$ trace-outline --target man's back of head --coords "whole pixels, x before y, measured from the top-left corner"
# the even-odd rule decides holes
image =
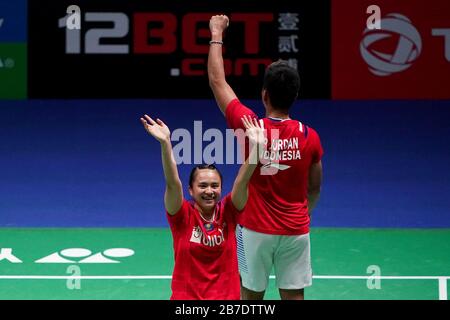
[[[289,65],[286,61],[278,60],[267,67],[264,77],[263,88],[267,93],[270,100],[271,107],[274,109],[287,112],[297,98],[300,87],[300,78],[297,70]]]

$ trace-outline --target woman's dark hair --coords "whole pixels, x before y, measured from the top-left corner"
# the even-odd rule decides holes
[[[204,169],[215,170],[219,174],[220,178],[221,185],[222,185],[223,179],[221,172],[217,169],[215,165],[211,164],[201,164],[203,165],[199,165],[193,168],[190,174],[189,181],[189,185],[192,189],[192,185],[196,175],[196,172],[199,170],[206,170]]]

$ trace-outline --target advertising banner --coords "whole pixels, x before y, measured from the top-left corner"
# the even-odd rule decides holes
[[[0,3],[0,42],[26,42],[27,34],[27,0],[16,0],[12,1],[2,0]]]
[[[370,0],[354,0],[336,1],[332,1],[332,99],[450,99],[450,2],[446,0],[425,1],[421,0],[381,0],[376,2],[377,9],[371,6],[375,3]],[[380,14],[377,20],[377,10]],[[379,22],[378,29],[375,22]]]
[[[35,98],[212,98],[207,79],[207,58],[210,37],[209,20],[213,14],[227,14],[230,18],[230,25],[224,38],[224,61],[227,78],[241,98],[259,98],[265,67],[273,61],[284,59],[299,70],[303,84],[300,97],[309,98],[330,98],[330,37],[329,30],[330,12],[329,1],[312,2],[272,1],[196,1],[192,2],[174,1],[104,1],[100,0],[78,1],[67,1],[29,0],[29,97]]]
[[[0,43],[0,99],[26,99],[27,95],[27,62],[26,53],[27,49],[25,44],[6,44]]]
[[[16,1],[0,1],[0,99],[26,99],[27,89],[27,48],[26,44],[27,36],[27,0],[18,0]]]

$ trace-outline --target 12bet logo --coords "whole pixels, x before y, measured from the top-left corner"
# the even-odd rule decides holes
[[[124,55],[128,54],[143,55],[171,55],[177,52],[183,54],[180,65],[182,75],[191,76],[202,76],[206,74],[206,56],[208,52],[210,35],[208,24],[209,20],[214,13],[187,13],[181,16],[166,12],[135,12],[130,15],[123,12],[82,12],[76,5],[68,8],[66,16],[59,19],[59,27],[65,29],[65,53],[72,55],[83,54],[90,55],[109,54]],[[239,25],[243,33],[235,36],[242,40],[242,51],[239,56],[232,59],[224,59],[225,71],[227,75],[243,75],[247,69],[250,75],[258,75],[259,71],[272,62],[270,57],[254,57],[261,54],[261,40],[265,38],[261,31],[262,24],[271,24],[274,19],[274,13],[231,13],[230,18],[233,24]]]

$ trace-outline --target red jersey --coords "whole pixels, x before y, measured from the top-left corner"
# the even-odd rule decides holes
[[[171,300],[240,300],[240,282],[238,269],[235,232],[237,211],[231,201],[231,195],[228,195],[217,204],[213,222],[206,222],[191,202],[184,200],[181,209],[174,215],[167,215],[173,237],[175,260],[175,264],[172,279],[172,293]]]
[[[321,160],[323,152],[319,137],[316,131],[296,120],[289,119],[282,120],[263,118],[264,127],[267,131],[267,149],[258,167],[255,171],[249,183],[249,199],[243,212],[239,215],[238,223],[247,228],[261,233],[282,235],[301,235],[309,232],[309,223],[307,191],[309,176],[309,170],[312,163],[316,163]],[[241,119],[243,115],[248,115],[257,118],[253,111],[241,104],[239,100],[233,99],[226,108],[226,117],[229,128],[245,130]]]

